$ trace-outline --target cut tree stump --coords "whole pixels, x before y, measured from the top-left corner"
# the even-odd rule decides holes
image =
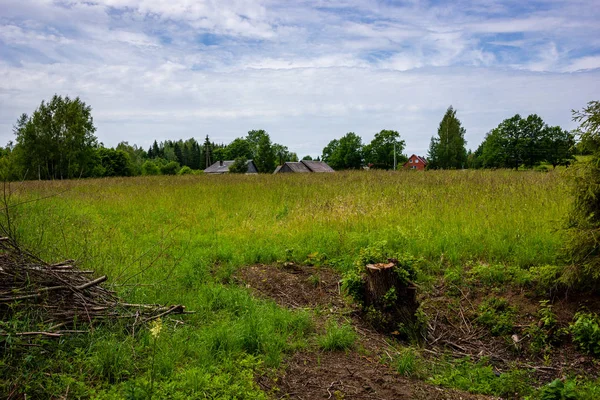
[[[419,304],[416,298],[416,288],[412,283],[402,279],[398,274],[398,267],[394,260],[388,263],[372,264],[366,265],[364,304],[366,308],[374,308],[378,313],[376,318],[371,318],[371,322],[375,327],[388,333],[405,334],[402,336],[409,336],[407,332],[398,332],[419,327],[416,315]]]

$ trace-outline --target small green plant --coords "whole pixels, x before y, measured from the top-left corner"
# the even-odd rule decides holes
[[[574,317],[575,322],[571,324],[570,329],[572,334],[573,342],[577,345],[579,349],[589,354],[596,356],[600,355],[600,320],[597,314],[582,312],[577,312]]]
[[[556,315],[552,309],[552,306],[547,299],[540,302],[540,308],[538,312],[539,321],[527,328],[526,333],[531,337],[530,350],[535,354],[542,354],[547,355],[551,350],[552,346],[559,342],[564,332],[563,330],[558,328],[558,321]]]
[[[346,350],[354,346],[357,336],[352,326],[347,324],[339,325],[331,321],[326,328],[326,333],[318,338],[318,343],[321,349],[328,351]]]
[[[568,380],[565,382],[559,379],[555,379],[555,380],[543,387],[538,394],[538,398],[541,400],[576,400],[580,399],[576,392],[576,382],[573,380]]]
[[[499,396],[506,398],[520,398],[528,394],[532,391],[528,383],[529,377],[525,371],[517,370],[513,370],[501,373],[494,370],[488,359],[484,358],[475,363],[468,357],[459,360],[440,364],[433,367],[433,375],[430,381],[435,384],[454,388],[467,391],[473,393],[478,393]]]
[[[513,330],[514,323],[516,316],[516,309],[509,304],[507,300],[502,298],[490,297],[482,302],[479,307],[479,315],[477,318],[477,322],[489,328],[492,334],[496,336],[510,334]]]
[[[365,283],[363,278],[357,270],[353,269],[344,274],[342,278],[342,290],[352,298],[356,303],[361,304],[363,303],[365,290]]]
[[[151,378],[150,383],[149,398],[151,399],[154,392],[155,370],[155,361],[156,357],[157,341],[160,335],[162,328],[162,322],[160,317],[152,322],[152,327],[150,328],[150,332],[153,338],[153,347],[151,361]]]
[[[417,376],[421,367],[421,360],[418,354],[414,349],[410,348],[404,348],[400,353],[395,360],[396,371],[397,370],[399,374],[408,377]]]

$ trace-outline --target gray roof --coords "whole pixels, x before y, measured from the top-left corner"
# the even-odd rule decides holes
[[[233,160],[229,160],[227,161],[221,161],[223,162],[218,161],[213,164],[209,167],[204,170],[204,173],[227,173],[229,169],[229,168],[234,162]]]
[[[312,172],[334,172],[334,171],[329,165],[322,161],[302,160],[301,163],[302,163]]]
[[[285,164],[292,172],[303,173],[308,173],[312,171],[306,167],[302,162],[286,162]]]
[[[333,172],[335,171],[324,162],[320,161],[311,161],[303,160],[299,162],[286,162],[281,166],[276,169],[275,173],[294,172],[298,173],[325,172]]]
[[[229,173],[229,167],[236,161],[232,160],[227,160],[225,161],[218,161],[213,164],[209,167],[204,170],[204,173],[215,174]],[[248,173],[257,173],[256,167],[252,159],[247,161],[248,169]]]

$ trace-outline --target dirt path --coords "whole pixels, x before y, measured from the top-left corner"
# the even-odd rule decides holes
[[[315,348],[296,353],[286,360],[283,367],[276,376],[262,376],[257,379],[260,386],[274,398],[305,399],[378,399],[457,400],[492,399],[492,397],[475,395],[448,389],[436,387],[417,380],[402,377],[381,360],[390,360],[397,351],[388,342],[389,338],[376,332],[357,317],[356,311],[343,300],[340,294],[339,275],[327,269],[318,270],[313,267],[289,265],[282,268],[260,265],[243,268],[237,275],[238,281],[251,289],[257,296],[272,299],[282,306],[295,309],[308,308],[318,309],[317,329],[322,331],[325,321],[332,318],[350,320],[359,336],[359,342],[354,351],[325,352]]]

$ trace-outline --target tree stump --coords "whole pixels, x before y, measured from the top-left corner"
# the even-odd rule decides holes
[[[416,287],[409,281],[402,277],[400,269],[394,261],[390,259],[391,263],[384,264],[370,264],[366,266],[364,304],[372,324],[377,328],[388,333],[392,333],[412,339],[419,336],[420,328],[416,313],[419,306],[416,297]]]

